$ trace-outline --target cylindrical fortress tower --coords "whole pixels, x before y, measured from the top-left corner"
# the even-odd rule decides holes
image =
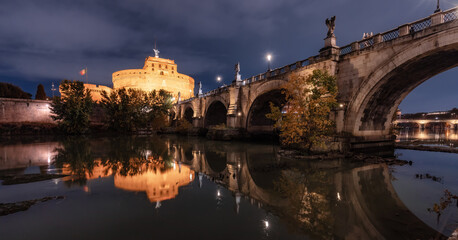
[[[163,89],[172,93],[173,96],[177,99],[178,94],[180,91],[181,99],[187,99],[194,96],[194,79],[186,75],[178,73],[177,66],[173,60],[165,59],[157,57],[151,57],[151,56],[145,59],[145,63],[143,69],[130,69],[118,71],[112,74],[113,89],[124,88],[131,88],[140,89],[146,91],[158,90]]]

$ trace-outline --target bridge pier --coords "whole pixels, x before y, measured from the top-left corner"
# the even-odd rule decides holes
[[[193,117],[192,123],[193,127],[198,128],[203,128],[204,126],[204,121],[202,117],[195,117],[194,119]]]

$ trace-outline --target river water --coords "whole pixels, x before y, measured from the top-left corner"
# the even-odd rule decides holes
[[[350,160],[294,161],[278,157],[278,145],[262,143],[209,141],[205,139],[171,136],[131,137],[8,140],[0,143],[0,175],[10,175],[62,173],[69,176],[49,180],[13,185],[0,185],[0,203],[17,202],[51,196],[64,196],[65,198],[35,204],[27,210],[0,217],[0,239],[369,239],[416,239],[445,238],[458,228],[458,208],[455,200],[439,213],[427,211],[442,200],[445,190],[458,194],[458,154],[401,150],[393,152],[401,159],[413,161],[413,165],[389,166],[382,164],[363,165]]]

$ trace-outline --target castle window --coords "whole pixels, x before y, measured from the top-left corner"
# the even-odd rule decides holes
[[[172,70],[174,70],[174,67],[172,67]]]
[[[164,73],[165,72],[161,71],[160,75],[164,75]]]
[[[159,64],[159,68],[162,68],[162,66],[163,65]]]
[[[165,68],[168,69],[168,66],[166,64]]]

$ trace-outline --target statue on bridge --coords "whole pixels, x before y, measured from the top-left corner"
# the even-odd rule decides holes
[[[336,16],[331,17],[330,19],[326,19],[325,23],[328,28],[327,37],[328,38],[335,37],[334,32],[335,28],[335,24]]]
[[[198,95],[199,97],[203,95],[202,88],[202,84],[200,80],[199,82],[199,88]]]
[[[235,80],[236,82],[240,82],[242,81],[240,73],[240,63],[237,63],[235,66],[235,72],[236,72],[235,76]]]

